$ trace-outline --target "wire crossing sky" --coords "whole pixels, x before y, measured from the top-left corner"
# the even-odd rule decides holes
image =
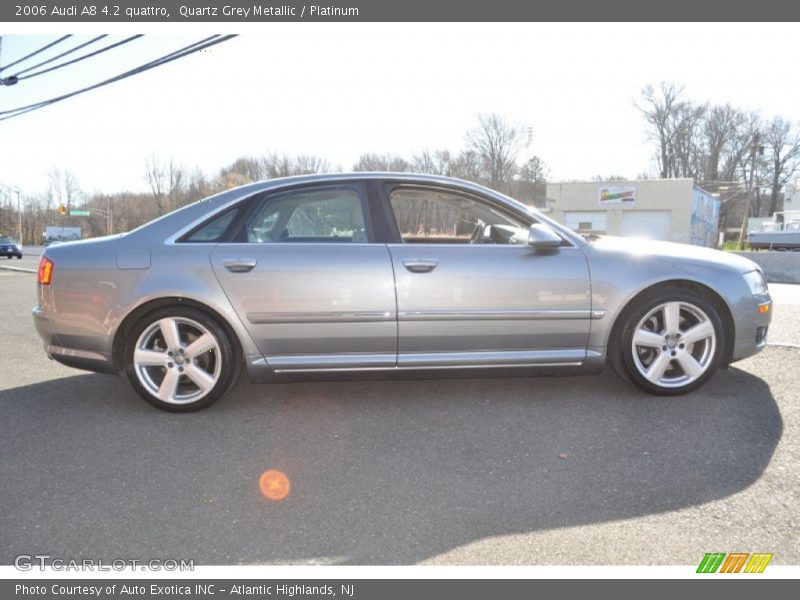
[[[0,122],[53,104],[122,80],[145,71],[189,55],[230,39],[235,36],[224,36],[216,35],[204,39],[150,62],[120,74],[116,76],[57,97],[44,100],[37,103],[0,112]],[[136,35],[101,50],[105,51],[142,36]],[[59,66],[66,66],[68,62]],[[91,55],[99,53],[99,51]]]
[[[800,90],[793,72],[800,61],[800,49],[793,24],[525,24],[386,24],[280,23],[238,28],[240,37],[39,110],[0,122],[0,183],[21,187],[26,195],[45,191],[50,168],[73,171],[84,191],[146,190],[145,160],[153,155],[211,173],[241,156],[278,152],[316,154],[348,170],[362,153],[394,153],[408,158],[425,149],[461,150],[478,112],[494,112],[533,131],[530,153],[540,156],[550,168],[551,180],[586,179],[596,175],[634,176],[652,170],[652,148],[635,101],[646,84],[673,81],[684,85],[687,98],[761,111],[766,118],[778,114],[793,121],[800,120]],[[136,41],[68,66],[0,88],[0,111],[9,111],[68,94],[145,65],[214,33],[206,27],[162,25]],[[72,37],[13,66],[14,62],[63,36],[59,35],[14,35],[12,25],[3,36],[0,77],[6,77],[108,32],[104,47],[130,36],[77,24]]]

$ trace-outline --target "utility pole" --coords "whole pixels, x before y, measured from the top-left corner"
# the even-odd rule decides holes
[[[107,216],[107,235],[111,235],[113,232],[113,213],[110,204],[110,196],[107,196],[107,210],[106,208]]]
[[[750,148],[751,167],[750,169],[745,209],[741,226],[738,244],[738,250],[744,250],[744,241],[749,215],[752,197],[754,173],[755,170],[756,156],[763,154],[764,148],[758,145],[759,137],[759,132],[755,132],[753,138]]]
[[[17,196],[18,206],[18,217],[19,223],[18,221],[19,235],[19,243],[24,246],[23,236],[22,217],[21,202],[20,195],[20,191],[18,188],[14,188]]]

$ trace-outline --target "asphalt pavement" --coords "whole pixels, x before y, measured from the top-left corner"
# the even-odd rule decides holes
[[[0,561],[8,565],[17,554],[47,553],[59,558],[185,558],[200,564],[697,564],[705,552],[773,551],[773,564],[800,564],[800,393],[800,349],[775,346],[718,374],[700,391],[678,398],[653,398],[621,382],[610,370],[601,376],[324,382],[254,385],[243,380],[232,394],[207,410],[183,416],[161,412],[142,402],[120,378],[71,370],[45,358],[29,314],[35,299],[33,275],[0,270],[0,321],[4,354],[0,375]],[[800,344],[800,286],[778,286],[771,340]],[[260,492],[259,479],[266,470],[281,470],[291,484],[284,500],[269,500]]]

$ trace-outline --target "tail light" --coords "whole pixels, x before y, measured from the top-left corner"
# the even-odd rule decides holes
[[[42,285],[50,285],[54,268],[54,264],[52,260],[42,255],[38,269],[38,283]]]

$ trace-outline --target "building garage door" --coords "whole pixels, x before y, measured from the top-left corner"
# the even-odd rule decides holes
[[[600,233],[605,233],[607,230],[607,213],[604,211],[565,211],[564,215],[565,225],[570,228],[576,231],[588,231]]]
[[[671,213],[669,211],[624,210],[622,214],[622,220],[621,235],[629,237],[637,237],[658,240],[668,240],[671,222]]]

